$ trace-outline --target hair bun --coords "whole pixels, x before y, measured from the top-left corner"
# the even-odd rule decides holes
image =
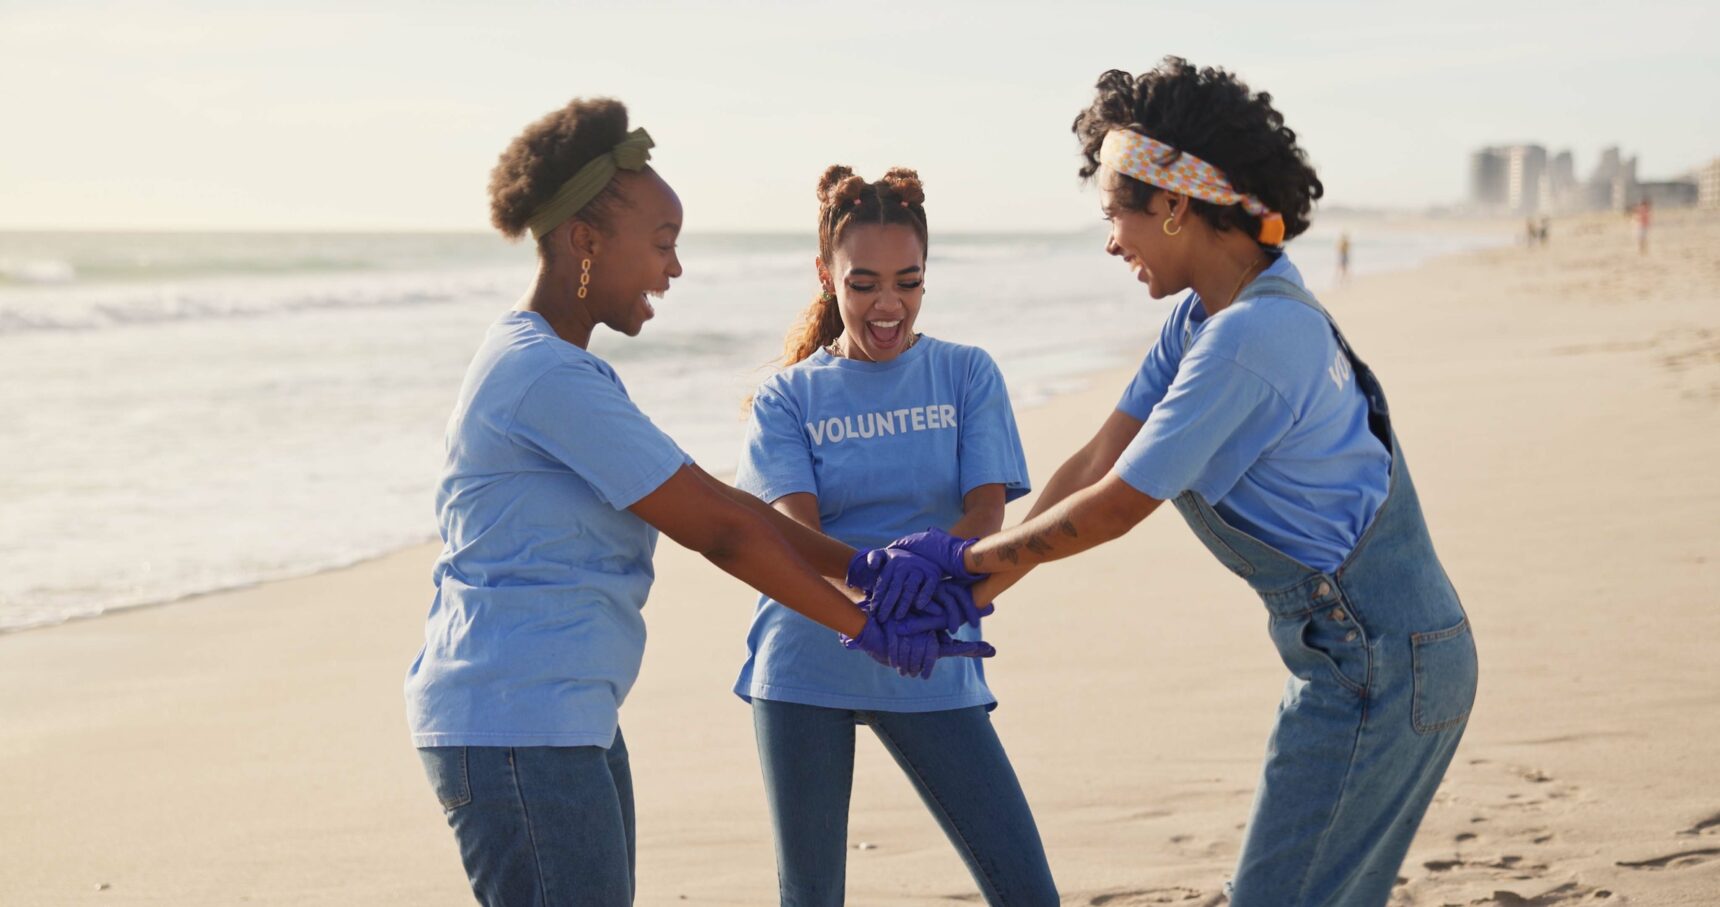
[[[855,175],[852,168],[846,165],[836,164],[827,168],[819,179],[817,186],[817,196],[821,204],[830,204],[836,190],[839,185]]]
[[[830,193],[826,203],[829,207],[838,208],[850,206],[859,202],[868,186],[867,182],[861,176],[850,174],[841,180]]]
[[[925,197],[924,187],[916,170],[896,166],[890,169],[883,177],[882,182],[886,183],[897,196],[902,203],[912,206],[924,205]]]

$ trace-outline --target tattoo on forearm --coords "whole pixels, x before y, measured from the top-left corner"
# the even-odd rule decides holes
[[[1020,559],[1018,550],[1019,546],[1015,544],[1002,546],[998,553],[1001,558],[1012,564],[1018,564]]]
[[[1074,538],[1078,537],[1078,533],[1072,520],[1068,518],[1064,518],[1059,523],[1057,528],[1069,537]]]
[[[1037,555],[1043,556],[1049,553],[1052,549],[1050,542],[1045,539],[1042,533],[1035,533],[1029,537],[1025,544],[1027,549]]]

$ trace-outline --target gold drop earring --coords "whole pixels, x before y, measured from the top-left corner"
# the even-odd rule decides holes
[[[584,300],[587,297],[590,278],[590,272],[592,261],[589,257],[582,260],[580,280],[580,284],[577,291],[577,297]]]

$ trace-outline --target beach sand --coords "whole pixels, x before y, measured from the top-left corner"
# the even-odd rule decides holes
[[[1720,896],[1720,374],[1720,217],[1662,212],[1647,259],[1636,255],[1623,217],[1557,222],[1549,249],[1504,248],[1356,281],[1324,299],[1385,384],[1438,547],[1474,622],[1482,659],[1482,691],[1464,743],[1404,868],[1394,904],[1715,904]],[[423,546],[350,569],[0,638],[0,904],[470,904],[454,844],[405,734],[400,685],[421,636],[433,549]],[[1283,677],[1258,600],[1202,550],[1168,509],[1123,540],[1035,574],[1001,602],[987,630],[1001,652],[987,668],[1002,705],[993,715],[1034,807],[1066,905],[1213,904],[1235,856]],[[772,904],[774,868],[749,712],[730,692],[753,605],[751,592],[665,540],[648,614],[652,637],[641,679],[622,713],[638,786],[639,904]],[[980,898],[962,863],[878,742],[862,730],[850,837],[849,904],[977,903]],[[1034,477],[1042,482],[1109,412],[1128,375],[1098,374],[1089,389],[1020,414]],[[1129,325],[1146,342],[1157,326]]]

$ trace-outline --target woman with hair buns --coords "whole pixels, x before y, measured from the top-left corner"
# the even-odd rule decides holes
[[[832,166],[819,181],[818,254],[814,262],[821,292],[786,341],[785,367],[757,388],[736,484],[805,526],[859,547],[875,546],[931,524],[961,535],[985,535],[1001,528],[1005,503],[1029,490],[1025,461],[1002,376],[986,352],[915,333],[925,288],[928,233],[922,185],[915,171],[897,168],[869,183],[844,166]],[[775,836],[782,904],[803,907],[843,904],[856,724],[868,724],[904,771],[971,870],[988,904],[1053,905],[1059,902],[1034,819],[987,712],[996,705],[978,659],[941,662],[928,681],[906,680],[873,661],[819,642],[828,632],[767,594],[760,598],[735,693],[751,703]],[[879,593],[867,602],[872,610],[908,609],[942,615],[959,639],[977,641],[982,613],[959,585],[944,585],[927,601]]]
[[[951,641],[945,631],[871,619],[824,577],[870,580],[875,571],[848,546],[811,531],[707,475],[633,404],[612,366],[585,348],[598,325],[634,337],[653,314],[650,300],[683,273],[676,250],[683,209],[671,187],[647,163],[652,142],[643,129],[629,132],[623,104],[580,99],[532,124],[507,147],[491,176],[492,221],[510,239],[529,231],[538,243],[538,274],[515,307],[494,322],[469,368],[447,430],[447,456],[436,498],[444,547],[432,571],[436,586],[421,651],[407,674],[406,695],[412,738],[454,833],[474,892],[485,905],[627,905],[635,894],[633,785],[617,712],[640,668],[645,636],[642,609],[653,579],[652,557],[659,531],[820,625],[822,646],[847,655],[830,630],[846,634],[847,644],[902,671],[925,677],[939,657],[988,655],[983,642]]]
[[[932,530],[895,544],[976,585],[974,596],[987,601],[1033,566],[1073,555],[1121,536],[1169,500],[1219,562],[1249,582],[1269,612],[1271,637],[1290,673],[1229,895],[1233,907],[1386,904],[1413,836],[1458,744],[1476,693],[1477,657],[1465,611],[1434,550],[1380,383],[1307,288],[1281,244],[1303,232],[1322,186],[1267,93],[1254,93],[1233,74],[1172,58],[1138,77],[1115,69],[1100,77],[1094,102],[1074,122],[1086,159],[1081,175],[1098,178],[1102,210],[1111,227],[1106,251],[1127,263],[1155,297],[1191,290],[1174,308],[1116,409],[1094,437],[1056,472],[1023,524],[976,541]]]

